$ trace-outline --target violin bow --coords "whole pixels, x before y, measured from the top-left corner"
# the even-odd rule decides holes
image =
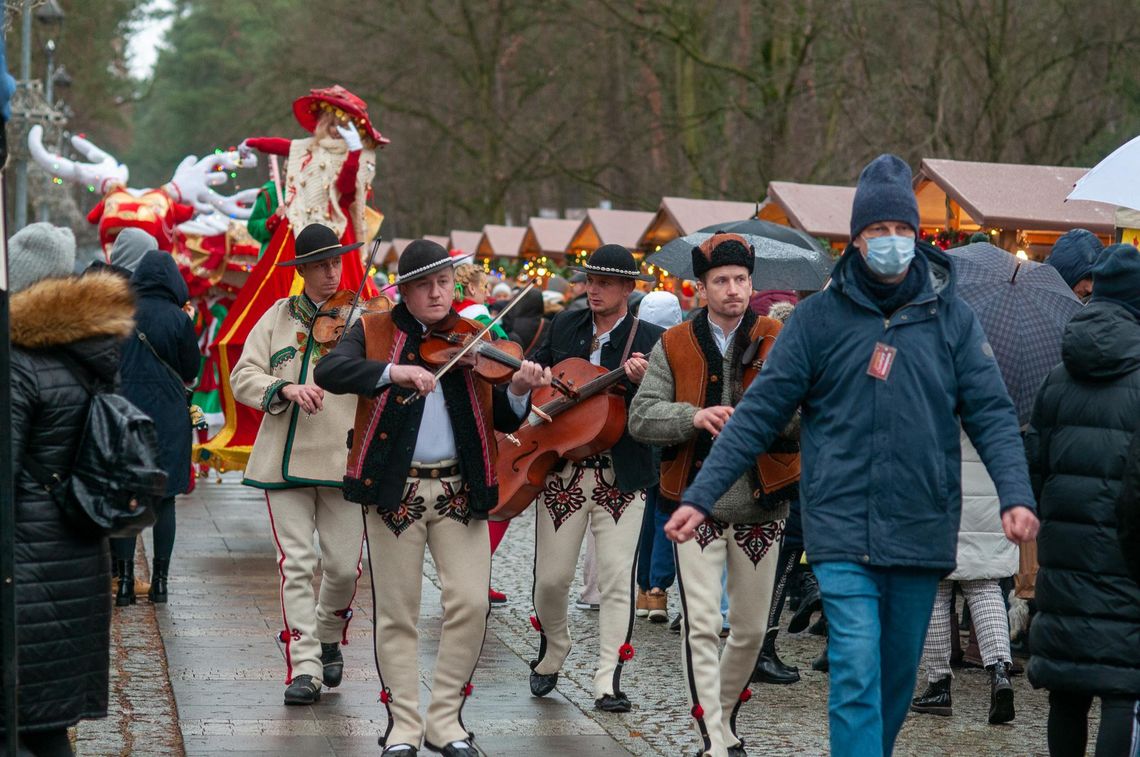
[[[469,340],[450,360],[435,372],[434,379],[438,381],[444,375],[480,341],[522,298],[529,291],[538,283],[538,279],[534,278],[486,326]],[[405,405],[425,396],[417,392],[416,394],[405,396],[397,399],[398,404]]]

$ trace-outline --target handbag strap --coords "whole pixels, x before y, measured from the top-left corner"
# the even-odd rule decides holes
[[[180,375],[158,352],[152,343],[143,332],[136,328],[135,333],[139,341],[143,343],[148,348],[152,354],[164,367],[178,383],[181,387],[185,388],[185,382]]]

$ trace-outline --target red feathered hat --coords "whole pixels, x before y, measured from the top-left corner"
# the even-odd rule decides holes
[[[351,120],[362,134],[367,135],[380,146],[390,143],[372,124],[367,113],[367,107],[364,101],[340,85],[335,85],[327,88],[310,90],[310,94],[297,99],[293,104],[294,114],[301,126],[310,133],[314,131],[322,111],[332,112],[342,122]]]

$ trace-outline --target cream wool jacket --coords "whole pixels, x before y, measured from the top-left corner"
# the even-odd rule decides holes
[[[315,365],[332,348],[313,343],[308,332],[317,308],[305,294],[280,299],[261,318],[248,335],[241,357],[229,376],[236,401],[265,412],[245,472],[244,484],[262,489],[275,489],[314,486],[342,487],[348,452],[348,434],[354,422],[357,399],[354,395],[324,394],[322,411],[309,416],[302,412],[299,406],[282,398],[278,390],[289,384],[316,385],[312,378]]]

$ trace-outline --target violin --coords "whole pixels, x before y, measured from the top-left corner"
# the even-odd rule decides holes
[[[319,344],[324,345],[333,344],[339,341],[345,330],[351,315],[354,311],[361,314],[387,312],[394,307],[393,300],[382,294],[354,305],[359,293],[348,290],[341,290],[328,299],[315,315],[312,330],[313,339]]]
[[[470,367],[479,378],[494,385],[507,383],[522,365],[523,349],[518,343],[505,339],[491,339],[489,332],[477,321],[460,318],[453,328],[446,332],[432,331],[425,335],[420,348],[420,357],[430,367],[439,368],[448,364],[462,351],[467,350],[467,354],[474,358],[474,363]],[[570,387],[558,380],[555,389],[564,392],[573,391]],[[473,340],[478,340],[474,346],[468,347]]]

